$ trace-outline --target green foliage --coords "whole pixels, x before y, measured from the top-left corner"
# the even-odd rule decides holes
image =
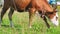
[[[52,23],[49,21],[48,21],[51,26],[51,28],[49,29],[47,28],[44,22],[41,18],[39,20],[39,17],[38,19],[36,15],[34,18],[34,22],[32,24],[32,28],[30,29],[28,28],[29,18],[28,20],[29,16],[27,15],[30,15],[26,12],[21,13],[15,12],[12,17],[13,21],[15,27],[13,28],[9,27],[10,23],[9,22],[8,15],[8,11],[3,18],[2,27],[0,27],[0,34],[60,34],[60,24],[58,27],[54,27]],[[58,11],[60,8],[60,6],[58,6]],[[57,13],[60,15],[60,12]],[[60,18],[58,19],[60,20]],[[60,16],[59,15],[59,17],[60,17]],[[59,22],[60,22],[60,21],[59,21]]]
[[[60,1],[60,0],[56,0],[59,1]]]

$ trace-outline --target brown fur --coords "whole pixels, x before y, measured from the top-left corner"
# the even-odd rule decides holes
[[[20,12],[25,9],[29,9],[29,26],[33,25],[32,24],[32,21],[33,17],[37,10],[42,12],[43,11],[49,12],[53,12],[53,8],[48,4],[47,0],[13,0],[15,1],[11,0],[4,0],[4,4],[1,14],[1,21],[4,14],[5,14],[7,9],[10,7],[11,7],[11,9],[9,13],[9,17],[10,21],[12,21],[11,17],[12,19],[12,15],[14,11],[14,10],[18,10]],[[47,22],[45,17],[44,16],[45,19],[44,19],[46,23],[47,24],[49,24]],[[50,27],[49,26],[49,25],[46,26]]]

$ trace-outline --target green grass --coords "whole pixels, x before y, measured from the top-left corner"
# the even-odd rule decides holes
[[[18,13],[18,12],[14,12],[14,14],[13,13],[12,19],[15,27],[16,27],[12,28],[8,26],[11,24],[9,23],[9,19],[8,19],[8,12],[4,15],[4,17],[3,17],[2,27],[0,27],[0,34],[60,34],[60,25],[58,27],[56,27],[50,21],[48,21],[51,26],[51,28],[49,30],[42,19],[42,18],[39,19],[39,18],[37,18],[37,16],[34,17],[34,20],[32,24],[32,28],[30,29],[28,28],[29,19],[28,18],[29,18],[29,15],[28,12]],[[58,12],[59,16],[60,17],[60,12]],[[58,5],[58,11],[60,9]],[[60,18],[59,19],[60,20]],[[9,11],[9,10],[8,10]],[[60,22],[60,21],[59,22]]]

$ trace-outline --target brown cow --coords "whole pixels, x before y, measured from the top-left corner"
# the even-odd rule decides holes
[[[3,8],[1,12],[1,19],[0,24],[2,20],[2,19],[8,8],[10,8],[10,11],[8,15],[9,15],[9,17],[11,28],[13,26],[12,21],[12,15],[14,12],[14,10],[17,10],[19,12],[23,12],[23,10],[28,10],[29,14],[29,27],[31,28],[33,17],[37,10],[41,16],[41,13],[43,16],[44,14],[43,19],[47,25],[49,29],[50,26],[47,22],[46,17],[44,16],[46,16],[51,20],[54,25],[58,26],[58,15],[56,11],[54,10],[53,9],[48,3],[46,0],[4,0],[4,4]]]

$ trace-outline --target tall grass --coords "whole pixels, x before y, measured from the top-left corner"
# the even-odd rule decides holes
[[[9,27],[10,23],[9,22],[8,15],[9,9],[4,16],[3,18],[2,27],[0,29],[0,34],[60,34],[60,25],[57,27],[56,27],[49,21],[48,21],[51,26],[51,28],[49,30],[46,25],[42,19],[41,17],[39,20],[39,17],[38,19],[36,15],[33,19],[34,19],[34,20],[32,24],[32,28],[30,29],[28,28],[29,18],[29,13],[28,12],[18,13],[19,12],[15,11],[12,17],[13,22],[15,27],[13,28]],[[59,5],[58,7],[58,11],[60,9]],[[60,12],[57,13],[60,15]],[[58,19],[60,20],[60,18]],[[60,17],[60,16],[59,15],[59,17]],[[59,22],[60,22],[60,21],[59,21]]]

